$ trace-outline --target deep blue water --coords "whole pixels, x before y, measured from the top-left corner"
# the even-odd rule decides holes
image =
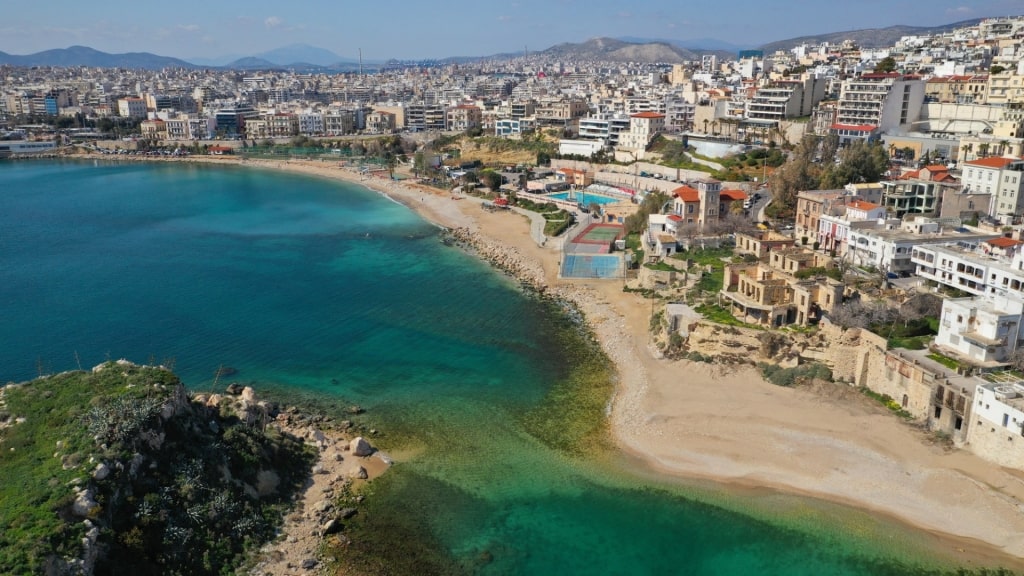
[[[532,433],[528,416],[580,370],[586,339],[566,340],[566,320],[475,259],[438,241],[437,229],[398,204],[357,186],[270,171],[197,165],[42,161],[0,164],[0,381],[17,381],[119,358],[170,364],[192,389],[207,390],[219,366],[236,367],[239,381],[361,403],[382,430],[415,435],[417,446],[386,475],[373,495],[376,505],[400,511],[398,523],[460,564],[483,574],[902,574],[925,562],[932,539],[851,510],[774,495],[739,495],[633,477],[616,458],[589,458],[561,450]]]

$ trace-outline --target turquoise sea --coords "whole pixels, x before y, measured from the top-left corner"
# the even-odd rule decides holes
[[[594,345],[557,307],[533,297],[474,258],[439,242],[437,229],[404,207],[358,186],[271,171],[203,165],[41,161],[0,164],[0,381],[20,381],[118,358],[169,364],[193,390],[210,390],[218,366],[236,367],[234,380],[289,393],[360,404],[369,411],[362,417],[381,432],[375,444],[395,443],[398,463],[372,486],[359,549],[376,555],[396,573],[559,574],[921,574],[944,567],[933,537],[843,507],[765,492],[745,492],[634,475],[625,457],[592,445],[574,424],[598,417],[605,398],[586,404],[587,390],[607,367]]]

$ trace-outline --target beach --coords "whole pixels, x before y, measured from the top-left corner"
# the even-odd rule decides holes
[[[765,489],[825,499],[884,515],[940,535],[950,554],[969,565],[991,560],[989,564],[1006,564],[1000,553],[1024,559],[1024,475],[989,464],[964,451],[944,449],[851,389],[830,385],[819,390],[782,388],[765,382],[752,367],[732,367],[661,359],[648,347],[649,301],[623,290],[620,281],[563,280],[557,277],[558,241],[542,247],[531,237],[528,220],[515,212],[481,210],[479,201],[395,181],[370,177],[329,162],[244,160],[221,158],[190,158],[186,160],[260,167],[340,179],[366,186],[404,204],[439,226],[467,229],[496,246],[506,247],[545,281],[548,291],[576,302],[618,370],[619,380],[610,411],[612,437],[620,448],[658,474],[686,479],[704,479],[752,489]]]

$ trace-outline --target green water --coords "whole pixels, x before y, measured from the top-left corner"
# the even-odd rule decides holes
[[[287,174],[228,167],[70,162],[0,163],[0,341],[0,381],[16,381],[122,357],[141,362],[170,362],[192,389],[208,390],[219,365],[238,369],[235,381],[326,402],[357,403],[368,409],[360,423],[380,430],[373,443],[396,450],[398,464],[373,484],[347,557],[386,573],[573,574],[917,574],[945,563],[933,554],[934,538],[843,507],[769,494],[739,493],[710,486],[675,484],[631,473],[627,460],[610,448],[602,415],[614,384],[608,363],[593,341],[551,304],[530,296],[480,262],[439,242],[436,229],[403,207],[359,187]]]

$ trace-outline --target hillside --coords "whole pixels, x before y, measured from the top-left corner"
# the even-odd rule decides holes
[[[104,363],[90,371],[70,372],[0,389],[0,469],[5,479],[0,485],[0,574],[34,573],[217,574],[232,572],[248,551],[273,538],[286,507],[309,477],[316,451],[272,422],[277,409],[269,402],[257,401],[250,388],[232,387],[236,394],[189,397],[178,378],[168,370],[121,361]]]
[[[16,55],[0,52],[0,65],[29,66],[58,66],[67,67],[76,66],[120,68],[160,69],[169,67],[196,68],[196,66],[183,60],[143,52],[135,53],[112,54],[81,46],[72,46],[65,49],[53,49],[27,55]]]
[[[834,44],[839,44],[846,40],[851,40],[863,48],[880,48],[893,46],[902,36],[915,35],[938,34],[961,28],[976,25],[984,18],[977,18],[934,27],[925,27],[898,25],[875,29],[865,29],[810,35],[773,42],[759,47],[767,54],[780,50],[786,50],[805,43],[812,44],[827,42]]]
[[[545,56],[570,60],[655,63],[680,63],[699,58],[693,52],[662,42],[636,44],[610,38],[594,38],[582,43],[566,43],[555,45],[540,53]]]

